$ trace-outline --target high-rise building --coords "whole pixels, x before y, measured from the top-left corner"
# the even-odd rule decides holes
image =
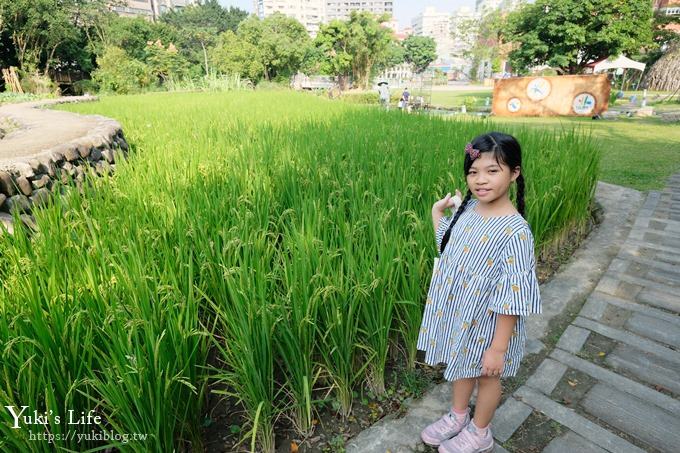
[[[655,0],[654,5],[654,10],[666,15],[680,15],[680,0]]]
[[[424,11],[417,16],[412,21],[414,35],[432,37],[437,45],[437,63],[441,63],[450,59],[453,42],[451,35],[451,17],[449,13],[437,11],[434,7],[426,7]]]
[[[197,3],[197,0],[126,0],[123,4],[111,6],[111,10],[122,16],[130,17],[141,16],[153,20],[157,19],[163,13],[173,9],[182,8]]]
[[[495,10],[500,9],[506,11],[514,10],[523,3],[526,1],[523,0],[476,0],[476,5],[475,9],[477,13],[481,15],[485,15]]]
[[[330,21],[335,19],[344,20],[348,19],[351,11],[367,11],[379,15],[387,13],[391,16],[393,15],[393,7],[394,1],[390,0],[386,1],[364,0],[360,1],[351,1],[345,0],[341,1],[335,0],[326,0],[326,21]]]
[[[279,12],[285,15],[296,19],[303,24],[312,37],[315,37],[319,30],[320,24],[325,21],[325,12],[326,0],[254,0],[253,5],[255,14],[262,19],[276,12]]]

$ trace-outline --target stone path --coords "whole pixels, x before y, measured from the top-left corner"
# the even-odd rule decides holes
[[[596,198],[606,209],[604,221],[571,263],[552,280],[541,287],[546,316],[529,327],[531,353],[545,347],[539,340],[550,334],[547,320],[564,312],[566,306],[578,300],[585,301],[577,315],[527,381],[500,406],[492,423],[497,445],[495,452],[514,451],[539,451],[527,446],[522,433],[530,438],[538,418],[547,419],[553,438],[542,450],[547,453],[634,452],[680,452],[680,285],[680,173],[670,177],[664,191],[653,191],[644,197],[638,192],[599,183]],[[450,383],[443,383],[412,405],[402,419],[382,421],[350,441],[346,450],[352,453],[429,451],[418,441],[419,430],[447,410],[450,399]]]

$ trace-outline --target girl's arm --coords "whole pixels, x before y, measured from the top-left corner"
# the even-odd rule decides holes
[[[517,315],[509,315],[497,314],[496,328],[492,342],[489,348],[484,352],[482,360],[482,375],[495,376],[499,376],[502,371],[504,363],[504,356],[507,351],[509,342],[518,317]]]

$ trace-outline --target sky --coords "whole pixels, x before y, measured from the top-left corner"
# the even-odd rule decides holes
[[[428,0],[424,1],[410,0],[393,0],[395,11],[395,17],[399,22],[400,29],[411,25],[411,19],[424,10],[426,6],[434,6],[438,11],[447,12],[452,12],[463,6],[467,6],[474,10],[475,0]],[[218,0],[223,6],[235,6],[252,13],[253,5],[253,0]]]

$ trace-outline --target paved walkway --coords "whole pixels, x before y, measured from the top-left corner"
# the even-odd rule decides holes
[[[497,453],[506,451],[501,445],[515,451],[539,451],[527,445],[539,413],[555,437],[542,450],[547,453],[660,452],[680,452],[680,228],[680,173],[669,178],[667,188],[660,192],[652,191],[645,197],[639,192],[598,182],[596,198],[605,209],[605,219],[569,265],[556,277],[541,288],[546,316],[530,328],[529,351],[538,352],[545,346],[538,340],[548,333],[548,320],[564,311],[570,303],[586,300],[578,314],[534,373],[497,411],[493,424]],[[419,442],[418,433],[433,417],[446,411],[450,400],[450,383],[443,383],[412,405],[404,417],[379,423],[350,441],[346,450],[351,453],[430,451]]]
[[[32,156],[38,154],[44,150],[85,136],[101,123],[101,117],[94,115],[79,115],[64,111],[46,109],[39,107],[58,103],[95,100],[98,98],[91,96],[79,96],[4,105],[0,107],[0,117],[9,117],[19,125],[19,129],[12,131],[0,141],[0,168],[4,167],[6,163],[18,158]]]

